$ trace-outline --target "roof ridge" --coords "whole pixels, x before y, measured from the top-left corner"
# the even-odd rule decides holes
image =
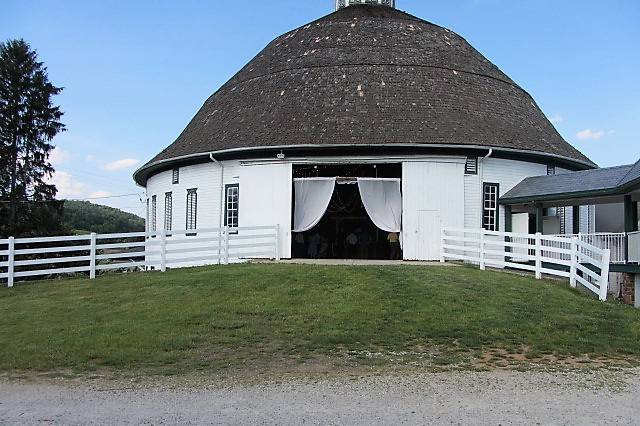
[[[636,167],[639,167],[640,169],[640,160],[637,161],[637,162],[631,165],[631,168],[627,174],[618,182],[618,186],[623,185],[621,184],[627,183],[627,177],[635,171]]]

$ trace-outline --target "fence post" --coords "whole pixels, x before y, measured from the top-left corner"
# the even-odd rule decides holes
[[[8,288],[13,287],[14,283],[14,278],[15,246],[15,241],[14,237],[9,237],[8,242],[8,284]]]
[[[535,254],[536,252],[535,261],[535,273],[536,279],[542,279],[542,244],[541,233],[537,232],[535,235]]]
[[[601,301],[606,301],[607,297],[608,288],[609,280],[610,258],[610,249],[605,249],[602,258],[602,263],[600,285],[600,293],[599,297]]]
[[[481,270],[486,270],[486,264],[485,257],[486,259],[485,246],[485,230],[483,229],[480,234],[479,247],[480,269]]]
[[[445,240],[446,242],[445,233],[445,228],[443,227],[441,227],[441,238],[440,257],[440,261],[441,263],[445,263],[446,259],[445,258]]]
[[[95,279],[96,275],[96,251],[97,242],[96,233],[91,233],[90,238],[90,279]]]
[[[160,268],[161,272],[166,272],[166,230],[162,228],[161,234],[160,249],[161,261]]]
[[[570,270],[570,283],[571,287],[576,288],[577,286],[577,280],[576,280],[578,260],[578,237],[572,237],[571,242],[571,253],[570,257],[571,261]]]
[[[280,261],[280,226],[281,225],[277,224],[275,230],[275,259],[276,261]]]
[[[225,225],[224,230],[224,264],[229,264],[229,227]]]
[[[218,229],[218,265],[222,264],[222,245],[223,233],[222,235],[223,230],[220,226]]]

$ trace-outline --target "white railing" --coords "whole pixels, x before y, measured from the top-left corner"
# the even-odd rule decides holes
[[[518,269],[534,272],[538,280],[545,274],[569,278],[571,286],[576,287],[578,283],[599,295],[600,300],[606,300],[609,280],[610,250],[596,247],[581,240],[577,237],[570,238],[535,234],[520,234],[490,231],[478,229],[442,228],[441,261],[452,260],[460,260],[479,265],[483,271],[487,266]]]
[[[626,247],[627,241],[625,233],[590,233],[588,234],[571,234],[553,235],[557,237],[564,237],[570,239],[576,237],[582,241],[593,246],[603,249],[608,249],[611,253],[611,263],[618,264],[624,264],[626,261]]]
[[[640,263],[640,232],[639,231],[628,233],[628,261],[631,263]]]
[[[279,226],[265,226],[261,227],[220,228],[183,231],[168,231],[108,234],[93,234],[71,236],[36,238],[10,238],[0,240],[0,279],[6,279],[8,287],[12,287],[16,279],[78,273],[87,273],[92,280],[98,272],[110,270],[157,269],[163,272],[169,267],[178,267],[233,263],[252,258],[270,258],[279,260]]]

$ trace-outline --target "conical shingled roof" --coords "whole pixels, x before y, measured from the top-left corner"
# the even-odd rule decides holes
[[[208,99],[177,140],[135,174],[138,181],[144,180],[145,170],[156,164],[193,155],[237,150],[290,147],[313,147],[341,145],[372,146],[380,145],[482,147],[547,154],[591,166],[592,162],[561,137],[530,96],[461,37],[451,31],[389,7],[360,5],[347,7],[279,37],[273,41],[237,74]]]

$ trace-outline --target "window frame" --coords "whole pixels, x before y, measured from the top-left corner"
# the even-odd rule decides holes
[[[481,224],[483,229],[490,231],[500,232],[500,210],[499,206],[500,190],[500,184],[493,182],[483,182],[482,199],[482,211]],[[494,187],[495,189],[495,208],[487,208],[487,188]],[[485,222],[485,218],[490,210],[495,212],[494,223],[493,225],[496,229],[489,229]]]
[[[172,227],[173,222],[172,218],[173,212],[173,201],[172,192],[165,192],[164,219],[164,229],[167,233],[166,236],[171,236],[169,232],[173,230]]]
[[[156,195],[152,195],[151,200],[151,232],[157,232],[157,197]],[[152,236],[155,237],[155,235]]]
[[[547,165],[547,176],[552,176],[556,175],[557,170],[555,165]]]
[[[230,212],[229,205],[229,190],[234,189],[236,190],[236,194],[237,200],[236,199],[235,217],[236,221],[235,226],[230,226],[232,228],[239,228],[239,213],[240,209],[239,196],[239,183],[234,183],[232,184],[225,184],[225,193],[224,216],[224,226],[229,226],[229,212]],[[237,230],[229,233],[237,233]]]
[[[174,185],[179,184],[180,178],[180,168],[173,168],[172,171],[172,184]]]
[[[197,219],[198,199],[197,188],[191,188],[186,190],[186,204],[185,209],[186,219],[185,226],[186,236],[193,236],[197,235],[197,232],[187,232],[190,231],[197,231]],[[193,220],[193,228],[190,227],[190,212]],[[190,203],[190,196],[193,194],[195,197],[193,203]],[[190,205],[193,208],[190,211]]]

